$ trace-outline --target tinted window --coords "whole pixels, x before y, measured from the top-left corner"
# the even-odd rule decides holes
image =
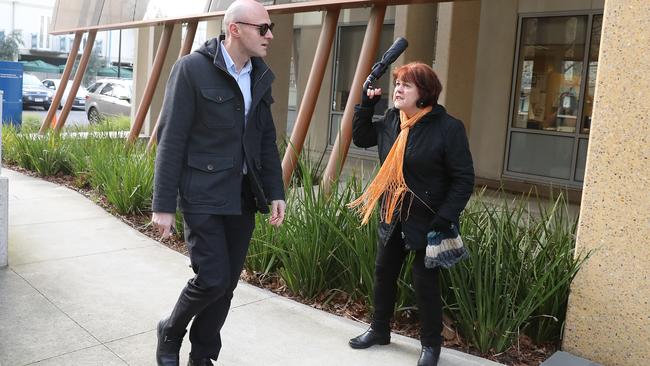
[[[96,91],[102,84],[103,83],[97,82],[93,84],[86,90],[91,93],[92,93]]]
[[[101,90],[100,94],[110,96],[112,95],[113,85],[114,84],[109,83]]]

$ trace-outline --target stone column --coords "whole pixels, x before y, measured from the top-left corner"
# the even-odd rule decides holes
[[[576,248],[577,253],[592,251],[592,255],[579,272],[571,287],[563,348],[568,351],[605,365],[646,366],[650,359],[650,105],[650,59],[646,56],[650,51],[650,38],[645,30],[650,27],[650,7],[647,0],[607,0],[605,6],[594,107]]]
[[[284,15],[272,15],[270,20],[276,24],[273,32],[274,38],[270,45],[269,51],[265,61],[274,73],[276,77],[272,87],[272,92],[274,100],[272,107],[272,112],[276,128],[278,144],[286,138],[289,85],[289,77],[293,39],[293,14],[286,14]]]
[[[471,125],[475,78],[481,11],[481,1],[469,1],[442,3],[438,4],[438,26],[436,38],[436,52],[434,68],[443,86],[443,90],[439,99],[440,104],[444,105],[449,113],[463,121],[469,131]]]

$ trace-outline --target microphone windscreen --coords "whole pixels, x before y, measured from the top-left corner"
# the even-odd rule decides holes
[[[408,46],[408,41],[402,37],[398,37],[395,41],[391,46],[385,53],[382,58],[381,62],[387,65],[392,64],[404,51]]]

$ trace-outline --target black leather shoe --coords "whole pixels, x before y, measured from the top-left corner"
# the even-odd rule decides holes
[[[371,328],[369,328],[366,332],[354,338],[350,339],[349,344],[351,348],[358,349],[364,349],[374,345],[386,345],[390,343],[390,332],[382,332],[376,331]]]
[[[166,318],[159,321],[157,328],[157,336],[158,340],[156,352],[156,360],[158,366],[179,366],[179,354],[184,334],[177,336],[172,336],[166,333],[164,328],[166,323]]]
[[[437,366],[439,359],[441,351],[441,346],[422,346],[421,354],[417,364],[417,366]]]
[[[213,366],[212,360],[208,358],[202,359],[192,359],[191,357],[188,361],[187,366]]]

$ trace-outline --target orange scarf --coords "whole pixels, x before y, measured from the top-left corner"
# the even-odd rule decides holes
[[[359,198],[348,204],[348,207],[353,208],[360,206],[357,210],[362,218],[362,225],[367,223],[377,202],[385,192],[385,198],[382,207],[381,215],[384,216],[385,223],[391,223],[393,214],[395,209],[401,209],[405,193],[410,190],[407,186],[403,174],[403,165],[404,155],[410,129],[414,125],[425,115],[431,111],[433,107],[427,106],[409,119],[404,112],[400,110],[400,126],[401,130],[379,171],[364,193]]]

